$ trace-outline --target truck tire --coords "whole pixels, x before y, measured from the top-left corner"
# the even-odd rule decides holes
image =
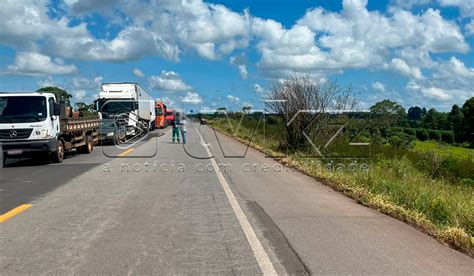
[[[64,144],[62,140],[58,140],[57,145],[56,151],[53,152],[53,158],[52,158],[54,163],[62,163],[64,159],[65,153],[65,151]]]
[[[82,146],[78,149],[80,153],[86,154],[90,154],[93,150],[94,143],[92,137],[89,135],[87,135],[85,139],[85,143],[87,143],[83,146]]]
[[[3,154],[2,167],[5,167],[7,158],[6,154]]]

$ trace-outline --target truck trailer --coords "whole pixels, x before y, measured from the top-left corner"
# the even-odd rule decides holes
[[[99,132],[99,137],[101,141],[111,140],[118,141],[122,141],[130,137],[137,137],[155,128],[155,103],[151,96],[141,87],[136,83],[102,83],[97,104],[98,110],[102,120]]]
[[[5,165],[7,158],[19,157],[36,153],[48,153],[54,162],[59,163],[63,161],[66,151],[74,149],[81,153],[90,153],[98,140],[97,130],[99,129],[100,120],[98,116],[71,118],[66,116],[66,106],[58,103],[54,94],[50,93],[33,92],[31,93],[0,93],[0,142],[3,156],[2,165]]]

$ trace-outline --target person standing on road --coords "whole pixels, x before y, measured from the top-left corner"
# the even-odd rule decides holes
[[[187,122],[185,116],[184,118],[184,114],[180,120],[179,125],[182,137],[183,143],[184,144],[186,144],[186,126]]]
[[[175,139],[177,139],[177,142],[180,143],[180,138],[179,134],[180,130],[178,126],[177,118],[175,116],[175,120],[172,121],[172,142],[175,143]]]

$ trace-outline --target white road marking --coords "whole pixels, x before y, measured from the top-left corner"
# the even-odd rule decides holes
[[[205,142],[202,135],[198,129],[197,127],[195,128],[200,138],[200,144],[205,147],[208,148],[210,145],[210,143],[205,143]],[[201,127],[202,129],[202,126]]]
[[[264,275],[278,275],[269,257],[255,233],[246,216],[240,206],[235,196],[231,190],[229,185],[220,171],[218,166],[215,160],[208,147],[205,147],[207,153],[210,158],[212,164],[222,187],[240,224],[242,229],[244,232],[252,250],[256,258],[260,268]]]

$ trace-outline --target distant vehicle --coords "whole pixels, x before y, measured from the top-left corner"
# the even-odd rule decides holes
[[[155,103],[155,108],[156,118],[155,120],[156,128],[161,129],[167,127],[168,124],[166,120],[165,115],[167,111],[167,107],[163,102],[157,101]]]
[[[146,91],[136,83],[105,83],[101,85],[101,90],[99,94],[99,99],[97,100],[98,110],[102,119],[102,124],[99,130],[99,136],[101,141],[114,139],[123,140],[128,137],[139,136],[155,128],[155,105],[154,101]]]
[[[91,153],[98,140],[98,136],[97,132],[100,122],[99,116],[71,118],[67,117],[66,107],[58,103],[54,94],[50,93],[33,92],[31,93],[0,93],[0,141],[2,145],[3,158],[2,163],[4,166],[8,157],[17,157],[25,155],[30,155],[34,153],[47,153],[51,155],[54,162],[59,163],[63,161],[66,151],[74,149],[81,153]]]
[[[170,125],[175,119],[175,111],[171,109],[167,109],[165,114],[165,118],[168,125]]]

